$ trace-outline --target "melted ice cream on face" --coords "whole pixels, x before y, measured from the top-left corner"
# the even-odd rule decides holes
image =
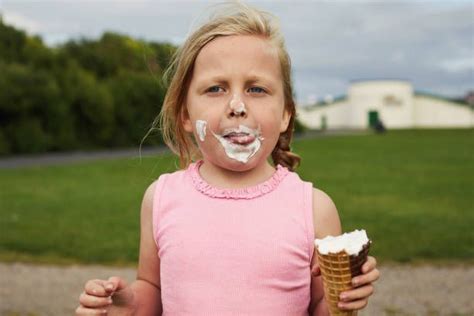
[[[196,130],[200,140],[202,143],[205,139],[206,133],[206,130],[207,122],[203,120],[196,120]]]
[[[316,239],[314,243],[317,248],[319,253],[325,255],[332,253],[338,253],[344,251],[349,255],[357,255],[369,241],[365,230],[355,230],[355,231],[341,235],[336,237],[332,236],[328,236],[323,239]]]
[[[229,105],[231,109],[235,114],[240,115],[246,111],[245,106],[245,105],[239,98],[237,94],[234,94],[232,99],[229,104]]]
[[[261,141],[263,141],[263,137],[260,136],[260,129],[253,129],[240,124],[238,128],[233,128],[224,130],[224,132],[219,135],[211,131],[212,133],[219,141],[224,148],[226,155],[230,158],[238,161],[243,163],[247,163],[250,158],[260,149],[261,145]]]

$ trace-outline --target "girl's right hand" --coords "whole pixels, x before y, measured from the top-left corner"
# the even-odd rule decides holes
[[[76,316],[95,315],[111,315],[115,316],[122,315],[133,315],[134,309],[134,297],[132,289],[128,286],[124,280],[118,277],[112,277],[107,280],[98,280],[100,279],[89,280],[85,285],[84,291],[79,298],[80,305],[76,310]]]

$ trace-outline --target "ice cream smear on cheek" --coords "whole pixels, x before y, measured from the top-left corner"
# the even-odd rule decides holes
[[[355,231],[341,235],[336,237],[332,236],[328,236],[323,239],[316,239],[314,243],[317,248],[319,253],[325,255],[331,253],[335,254],[344,251],[349,255],[357,255],[369,241],[365,230],[355,230]]]
[[[254,129],[248,127],[240,124],[238,128],[230,128],[226,129],[220,134],[216,134],[211,129],[211,132],[224,148],[226,155],[230,158],[246,164],[261,147],[261,143],[264,139],[261,135],[260,128]]]
[[[205,139],[206,134],[206,130],[207,122],[203,120],[196,120],[196,130],[199,138],[202,143]]]

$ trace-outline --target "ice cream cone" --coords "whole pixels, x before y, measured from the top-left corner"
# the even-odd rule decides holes
[[[340,310],[337,305],[340,300],[340,293],[350,289],[353,287],[351,281],[353,277],[361,274],[361,268],[367,257],[370,246],[370,242],[367,242],[362,248],[358,254],[349,256],[345,250],[335,253],[321,254],[318,250],[317,252],[319,264],[323,281],[323,285],[325,294],[325,298],[329,308],[331,316],[356,316],[358,311],[348,311]]]

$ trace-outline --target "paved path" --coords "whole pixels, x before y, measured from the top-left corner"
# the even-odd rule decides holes
[[[474,266],[439,267],[429,266],[383,266],[380,268],[382,277],[376,284],[376,291],[367,308],[358,314],[361,316],[374,315],[474,315],[474,301],[472,297],[474,290]],[[40,266],[19,263],[11,264],[0,263],[0,316],[7,316],[14,315],[43,316],[72,315],[77,303],[85,281],[94,278],[106,278],[112,275],[119,275],[130,281],[135,278],[135,270],[131,268],[115,268],[100,266],[72,266],[68,267]]]
[[[33,155],[19,155],[0,159],[0,169],[8,169],[25,167],[36,166],[58,165],[86,161],[100,160],[105,159],[130,158],[136,158],[165,153],[170,151],[165,147],[151,148],[153,149],[147,148],[140,151],[138,148],[114,150],[104,150],[91,152],[81,151],[57,153],[49,153]]]
[[[0,158],[0,169],[8,169],[35,166],[40,166],[66,164],[84,161],[89,161],[103,159],[130,158],[136,158],[155,155],[169,152],[168,148],[164,146],[160,146],[152,148],[143,148],[140,153],[139,148],[121,149],[108,149],[90,152],[84,151],[66,152],[23,155],[18,155]],[[368,135],[371,131],[359,130],[335,130],[326,132],[314,131],[309,131],[296,137],[299,139],[326,137],[348,135]]]

